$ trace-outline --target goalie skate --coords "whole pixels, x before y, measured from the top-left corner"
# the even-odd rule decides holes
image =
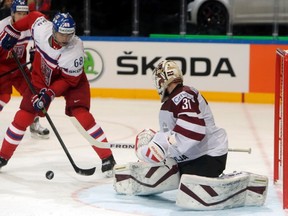
[[[133,195],[149,195],[154,194],[161,193],[165,191],[174,190],[178,188],[180,178],[177,163],[172,159],[168,159],[165,164],[158,165],[142,162],[134,162],[123,165],[116,165],[114,169],[115,173],[113,186],[115,190],[118,194]]]
[[[268,177],[246,172],[240,172],[227,175],[224,175],[218,178],[210,178],[192,175],[182,175],[177,193],[176,201],[176,205],[187,209],[196,210],[216,210],[247,206],[262,206],[264,203],[266,198],[268,186]]]
[[[37,117],[39,116],[35,117],[34,122],[30,125],[30,129],[31,137],[36,138],[44,139],[48,139],[49,137],[49,133],[50,133],[48,129],[41,126],[39,121],[39,117]]]

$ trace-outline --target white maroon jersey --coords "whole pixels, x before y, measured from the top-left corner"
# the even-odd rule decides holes
[[[160,124],[160,131],[166,132],[173,135],[174,139],[175,139],[170,146],[168,152],[169,156],[174,158],[178,163],[198,158],[204,155],[219,156],[226,154],[228,151],[228,139],[225,130],[216,126],[215,124],[213,115],[207,102],[201,94],[195,89],[191,87],[178,85],[168,97],[168,99],[163,103],[159,114]]]
[[[36,18],[31,28],[32,36],[33,37],[36,49],[35,58],[33,64],[33,71],[32,75],[35,86],[39,88],[47,87],[51,89],[55,92],[56,96],[61,94],[68,87],[63,85],[75,86],[77,85],[81,77],[80,75],[83,73],[84,57],[84,49],[82,41],[76,36],[74,36],[67,46],[64,46],[59,49],[52,48],[48,41],[52,36],[52,22],[48,21],[44,16],[39,16],[41,17]],[[57,81],[62,80],[62,83]],[[29,15],[33,13],[31,12]]]
[[[21,32],[21,35],[17,43],[13,48],[16,53],[22,64],[26,62],[26,48],[31,37],[30,29],[25,31]],[[0,62],[1,62],[0,67],[0,73],[6,72],[12,69],[17,68],[17,64],[10,52],[1,48],[0,49],[1,49]],[[0,21],[0,32],[2,32],[6,26],[11,24],[11,20],[12,18],[13,17],[9,16]]]

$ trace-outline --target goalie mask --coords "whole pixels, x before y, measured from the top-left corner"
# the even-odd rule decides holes
[[[165,61],[160,62],[156,68],[154,69],[152,74],[155,85],[156,88],[161,99],[161,102],[164,102],[167,98],[167,94],[166,90],[169,84],[173,82],[178,82],[182,83],[183,81],[183,76],[182,72],[174,61],[168,60],[163,60]]]

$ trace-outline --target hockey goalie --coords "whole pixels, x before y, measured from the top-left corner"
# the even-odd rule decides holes
[[[225,169],[228,150],[228,140],[226,132],[223,128],[216,126],[212,112],[207,101],[196,88],[183,85],[183,73],[174,61],[165,60],[160,62],[154,70],[152,74],[156,89],[161,99],[162,104],[159,115],[159,121],[160,129],[157,133],[151,129],[145,129],[137,135],[135,145],[135,152],[140,162],[138,162],[115,166],[115,170],[114,187],[117,193],[131,195],[144,195],[155,194],[171,190],[177,190],[176,205],[189,209],[198,210],[210,210],[230,208],[244,206],[259,206],[264,204],[267,192],[268,181],[267,177],[251,173],[245,172],[234,173],[229,175],[222,175]]]
[[[130,195],[151,195],[173,190],[177,190],[176,195],[176,205],[183,208],[193,210],[217,210],[247,206],[262,206],[265,202],[268,185],[268,177],[247,172],[236,172],[229,174],[223,174],[216,178],[206,177],[196,175],[184,174],[180,175],[177,162],[172,157],[166,157],[164,151],[159,149],[155,150],[153,139],[155,132],[150,129],[145,129],[136,138],[135,152],[140,161],[136,162],[131,162],[127,164],[115,166],[114,187],[115,191],[119,194]],[[143,151],[146,152],[143,156]]]

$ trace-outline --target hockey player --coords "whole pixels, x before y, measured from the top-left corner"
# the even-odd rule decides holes
[[[183,85],[183,76],[181,71],[175,62],[171,61],[163,61],[153,70],[153,77],[157,91],[160,96],[162,104],[159,116],[160,131],[155,134],[149,145],[143,146],[136,151],[141,160],[148,162],[156,162],[165,160],[168,157],[173,157],[178,164],[180,174],[191,174],[209,177],[218,177],[225,170],[228,147],[228,140],[225,130],[216,126],[214,120],[210,107],[204,97],[194,88]],[[142,133],[148,133],[145,129]],[[146,154],[149,150],[150,154]]]
[[[32,68],[32,82],[35,88],[39,93],[33,96],[30,90],[25,91],[20,106],[20,110],[17,112],[13,121],[9,127],[3,141],[0,153],[0,167],[6,165],[22,138],[28,125],[32,123],[34,118],[37,114],[41,115],[43,108],[48,109],[51,102],[55,97],[64,96],[66,103],[65,114],[69,116],[74,116],[88,133],[97,140],[103,142],[107,142],[105,134],[90,112],[90,87],[85,72],[83,71],[84,61],[84,53],[83,42],[75,34],[75,23],[72,17],[69,13],[57,13],[52,22],[48,21],[43,14],[37,11],[32,11],[27,16],[11,25],[7,25],[1,35],[2,41],[2,47],[8,50],[14,47],[19,38],[20,33],[29,29],[31,30],[36,49]],[[93,147],[96,152],[102,160],[102,172],[110,172],[116,163],[111,150]]]
[[[28,87],[20,71],[16,70],[15,72],[4,75],[6,71],[10,71],[18,67],[10,52],[0,47],[0,75],[3,74],[0,78],[0,113],[4,106],[10,101],[12,92],[12,85],[22,96],[24,90]],[[1,33],[6,25],[12,24],[27,15],[29,11],[25,0],[13,0],[11,7],[11,16],[7,17],[0,21],[0,31]],[[29,30],[22,32],[18,42],[17,43],[14,48],[22,64],[26,63],[26,48],[28,44],[31,34]],[[40,117],[36,116],[33,123],[30,126],[31,137],[37,138],[48,139],[49,137],[49,130],[41,126],[39,122],[39,118]],[[30,73],[27,67],[25,67],[28,76],[30,76]]]
[[[207,102],[203,96],[194,88],[183,85],[183,77],[182,72],[176,63],[169,60],[164,60],[153,71],[153,77],[157,91],[160,96],[162,104],[159,115],[160,130],[156,132],[150,129],[146,129],[137,135],[136,139],[135,148],[136,154],[140,161],[121,165],[115,166],[114,188],[116,192],[120,194],[139,195],[149,195],[177,189],[176,200],[176,205],[185,208],[195,210],[212,210],[239,207],[242,206],[260,206],[264,204],[267,192],[268,181],[267,177],[251,173],[243,172],[239,172],[227,175],[221,175],[225,169],[228,149],[228,140],[225,130],[216,126],[214,120],[213,115]]]

